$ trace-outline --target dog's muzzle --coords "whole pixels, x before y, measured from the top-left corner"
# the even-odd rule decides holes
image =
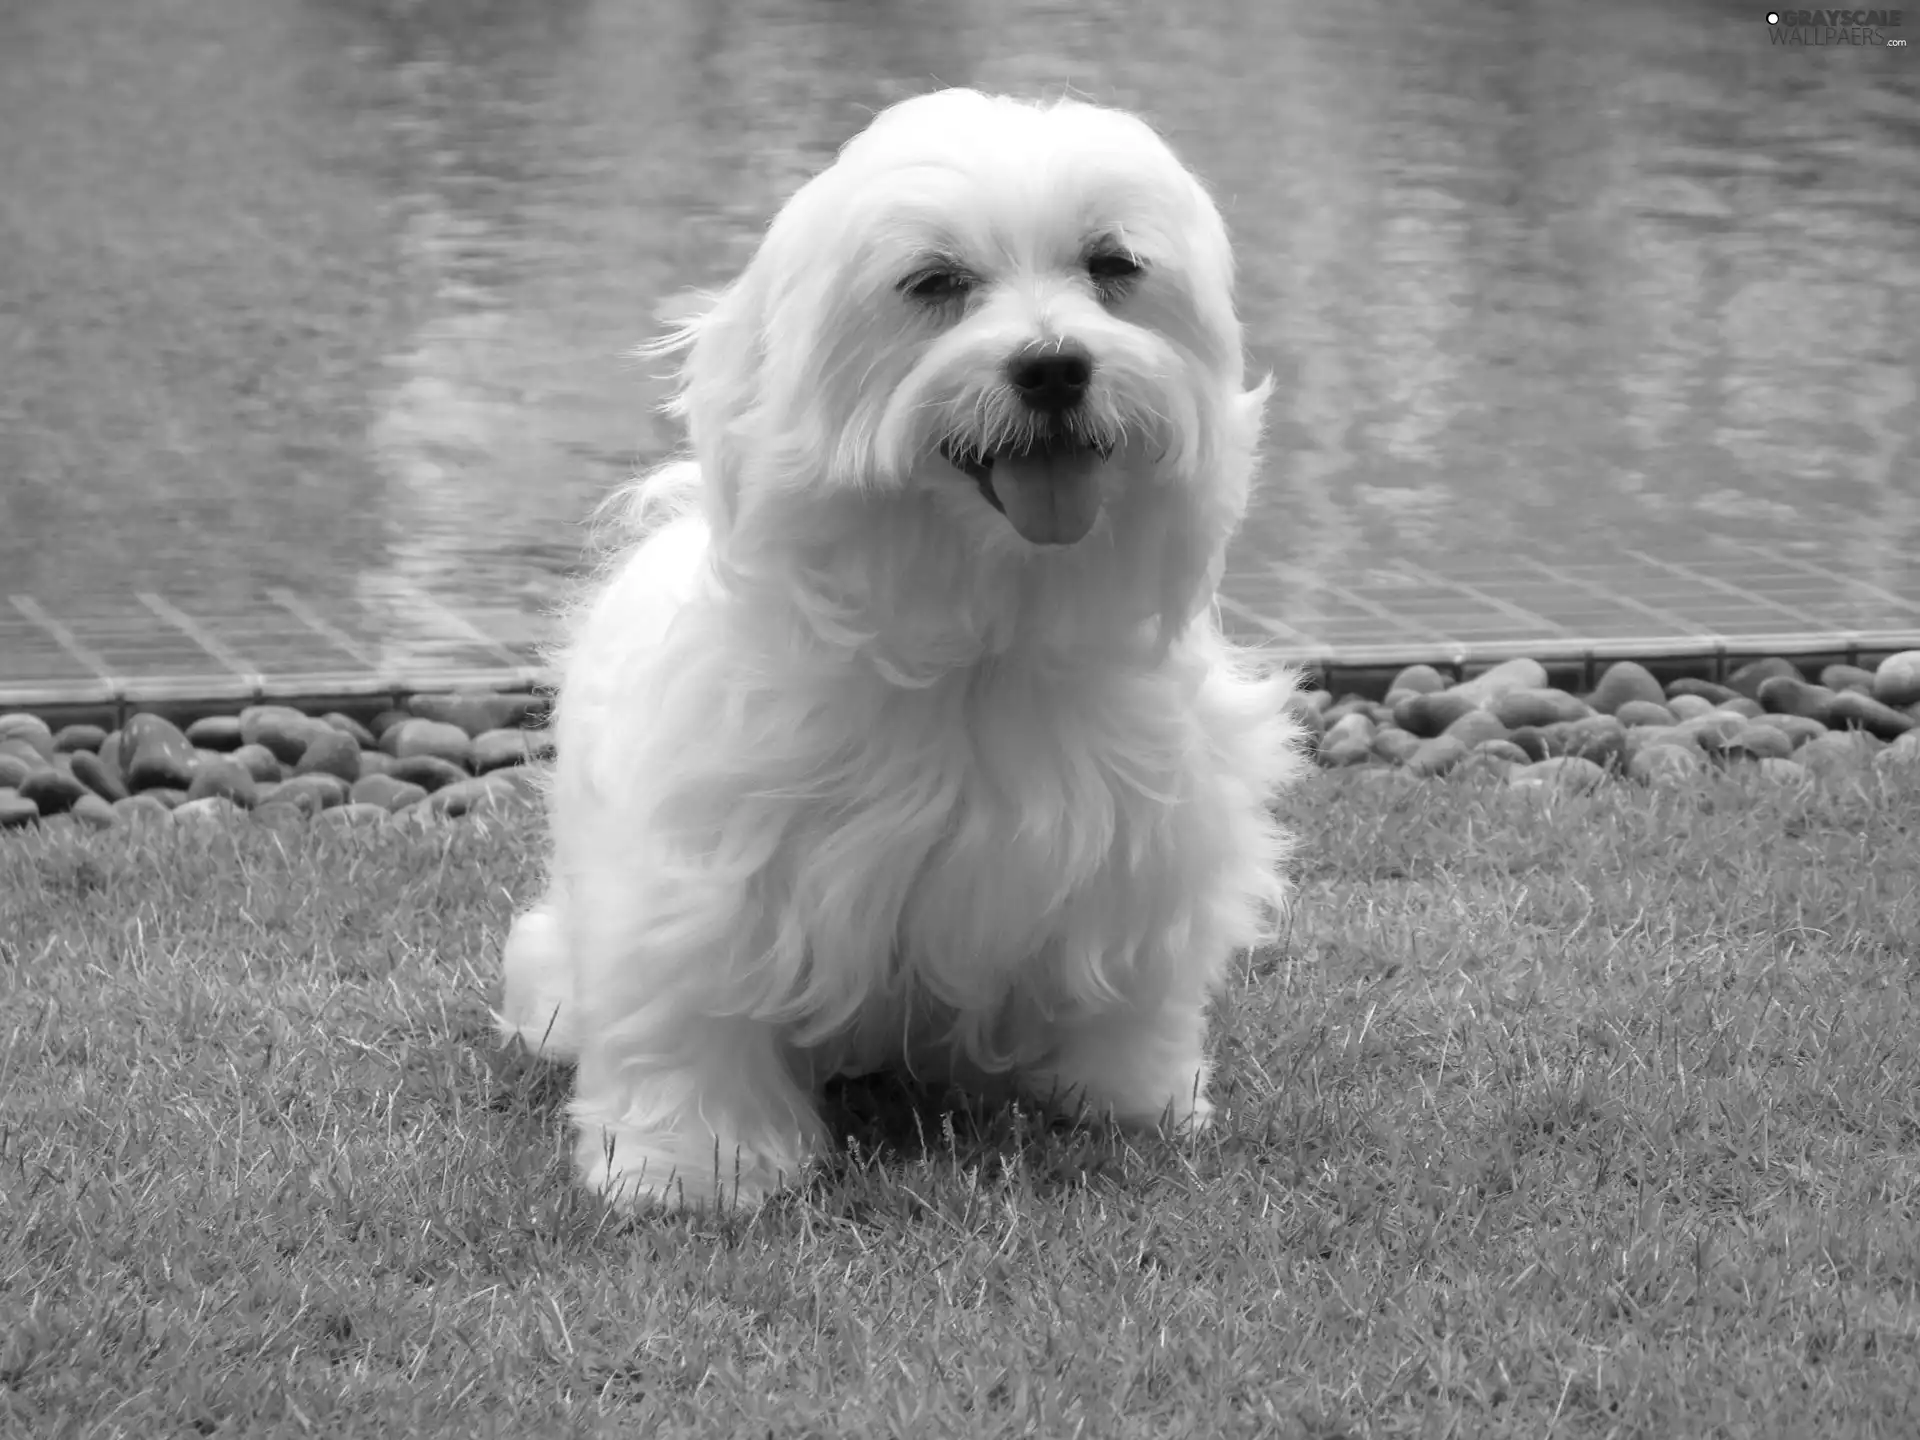
[[[1036,545],[1074,545],[1091,531],[1100,511],[1102,469],[1113,447],[1075,437],[1048,437],[1023,445],[986,451],[967,441],[952,438],[941,446],[942,456],[974,482],[987,502],[1003,514],[1021,536]]]

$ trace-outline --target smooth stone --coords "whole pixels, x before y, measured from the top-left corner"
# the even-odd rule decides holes
[[[1716,706],[1738,697],[1739,693],[1727,686],[1697,677],[1680,677],[1668,683],[1667,694],[1669,701],[1680,696],[1696,696],[1707,700]]]
[[[250,812],[254,825],[275,829],[304,830],[319,816],[327,812],[312,808],[312,795],[304,795],[295,799],[263,803]]]
[[[110,803],[126,798],[129,792],[117,767],[109,763],[102,753],[82,751],[73,753],[68,762],[72,774],[93,792]]]
[[[193,748],[184,735],[169,719],[153,713],[141,713],[130,718],[123,732],[122,753],[126,757],[121,768],[129,791],[141,791],[159,788],[186,789],[191,783],[196,759]]]
[[[407,708],[414,716],[456,726],[471,738],[493,729],[520,728],[543,715],[546,705],[541,698],[526,692],[463,691],[449,694],[417,694],[409,698]]]
[[[162,786],[153,788],[143,792],[153,797],[171,811],[186,800],[186,792],[184,788]]]
[[[1670,697],[1667,703],[1668,708],[1677,720],[1684,722],[1712,712],[1717,709],[1717,702],[1702,696],[1687,694]]]
[[[376,745],[384,749],[388,733],[406,721],[415,718],[406,709],[386,709],[377,713],[369,723],[368,727],[375,737]]]
[[[1475,708],[1458,718],[1442,732],[1443,737],[1454,737],[1470,749],[1486,741],[1505,739],[1509,729],[1490,710]]]
[[[225,796],[218,794],[188,799],[172,811],[176,822],[215,822],[233,819],[245,813],[241,807]]]
[[[393,778],[418,785],[429,792],[433,792],[464,779],[470,778],[466,770],[444,759],[429,755],[413,755],[397,760],[387,773]]]
[[[1695,731],[1684,723],[1664,726],[1631,727],[1626,733],[1625,744],[1628,759],[1643,750],[1661,745],[1673,745],[1686,749],[1697,757],[1703,755]]]
[[[1480,741],[1474,748],[1475,753],[1496,760],[1501,760],[1513,765],[1524,765],[1531,762],[1527,752],[1507,738],[1503,738]]]
[[[352,802],[324,811],[316,818],[315,824],[338,829],[364,829],[384,823],[390,814],[388,808],[375,804]]]
[[[21,741],[44,760],[51,761],[56,752],[53,733],[44,721],[31,713],[14,712],[0,715],[0,742]]]
[[[1390,693],[1397,690],[1403,690],[1415,693],[1435,693],[1447,689],[1450,681],[1433,666],[1425,664],[1414,664],[1406,667],[1396,674],[1388,688]]]
[[[391,773],[394,765],[398,763],[393,757],[378,749],[362,749],[360,756],[360,771],[362,777],[376,774],[385,775]]]
[[[231,754],[231,760],[245,768],[255,781],[262,784],[275,783],[284,778],[284,769],[278,758],[263,744],[252,743],[243,745]]]
[[[1863,729],[1883,740],[1891,740],[1913,729],[1918,722],[1914,718],[1870,696],[1852,691],[1837,694],[1828,722],[1830,727]]]
[[[1448,773],[1447,780],[1456,783],[1505,783],[1516,768],[1527,763],[1523,754],[1516,749],[1517,760],[1505,754],[1474,749],[1454,768]],[[1504,741],[1492,742],[1501,745],[1509,745]]]
[[[1352,741],[1363,745],[1370,744],[1377,728],[1370,716],[1360,711],[1351,711],[1329,726],[1320,738],[1323,754],[1328,747]]]
[[[1509,775],[1509,784],[1514,787],[1549,787],[1570,789],[1578,793],[1587,793],[1597,788],[1606,779],[1606,769],[1582,756],[1562,755],[1548,758],[1516,769]]]
[[[0,788],[0,829],[18,828],[35,823],[40,819],[40,810],[36,803],[11,787]]]
[[[1466,742],[1453,735],[1443,734],[1422,741],[1404,763],[1408,773],[1424,777],[1445,775],[1466,759],[1471,749]]]
[[[1814,720],[1824,726],[1829,723],[1836,692],[1824,685],[1812,684],[1798,677],[1775,676],[1763,681],[1758,689],[1758,700],[1763,709],[1768,713],[1798,716]]]
[[[294,768],[295,775],[324,774],[335,776],[350,785],[359,778],[361,748],[352,734],[329,725],[322,725],[313,735]]]
[[[1321,689],[1302,689],[1295,692],[1292,701],[1304,705],[1316,715],[1323,715],[1334,704],[1331,692]]]
[[[312,796],[314,811],[322,810],[348,803],[351,790],[347,782],[336,775],[318,772],[295,776],[283,781],[273,789],[272,798],[279,803],[306,803],[299,797]],[[263,802],[268,798],[264,790],[260,798]]]
[[[1631,701],[1642,701],[1659,704],[1666,699],[1665,691],[1658,679],[1642,665],[1630,660],[1620,660],[1608,666],[1587,702],[1596,712],[1616,715],[1621,706]]]
[[[99,830],[111,828],[119,823],[121,817],[116,811],[114,805],[99,795],[89,791],[74,802],[69,812],[77,823],[88,829]]]
[[[244,743],[263,745],[285,766],[296,766],[315,736],[323,732],[333,733],[332,727],[291,707],[278,705],[248,707],[240,715]]]
[[[328,712],[320,717],[322,723],[353,738],[357,746],[362,749],[374,749],[377,744],[377,737],[361,722],[343,712]]]
[[[197,718],[185,730],[186,737],[196,748],[230,754],[246,743],[240,718],[235,715],[214,715]]]
[[[1627,731],[1614,716],[1595,715],[1581,720],[1556,723],[1540,727],[1519,727],[1509,737],[1536,762],[1549,758],[1562,757],[1584,758],[1606,767],[1616,767],[1625,757]]]
[[[69,754],[81,752],[97,752],[109,733],[105,728],[94,724],[74,723],[63,727],[53,735],[53,748],[57,754]]]
[[[1317,753],[1317,758],[1320,765],[1326,768],[1345,768],[1371,764],[1376,758],[1370,740],[1361,740],[1349,738],[1332,744],[1322,743]]]
[[[1639,699],[1632,699],[1622,703],[1614,712],[1615,718],[1630,729],[1646,727],[1666,727],[1675,723],[1677,716],[1665,703]]]
[[[1375,735],[1371,748],[1375,756],[1395,766],[1405,763],[1420,746],[1420,738],[1397,726],[1388,726],[1380,729]]]
[[[94,792],[68,769],[57,765],[43,767],[28,776],[14,789],[24,798],[34,802],[43,817],[64,813],[83,797]]]
[[[500,729],[482,733],[474,738],[472,744],[472,765],[476,774],[483,775],[500,769],[525,763],[529,758],[527,739],[528,732],[520,729]],[[1318,732],[1318,717],[1316,714],[1311,725]]]
[[[1737,715],[1748,720],[1760,719],[1768,713],[1757,700],[1742,696],[1737,696],[1724,702],[1718,707],[1721,712]]]
[[[1769,656],[1746,663],[1736,668],[1726,679],[1726,685],[1737,693],[1750,699],[1757,699],[1760,685],[1770,678],[1803,678],[1797,666],[1782,657]]]
[[[1488,706],[1492,714],[1509,730],[1529,726],[1538,728],[1583,719],[1595,713],[1593,707],[1566,691],[1553,688],[1539,688],[1525,691],[1508,691],[1495,697]]]
[[[1920,650],[1908,650],[1888,656],[1882,660],[1873,673],[1872,686],[1873,698],[1889,706],[1898,708],[1920,703]]]
[[[1663,743],[1648,746],[1634,753],[1628,761],[1627,774],[1638,783],[1653,785],[1678,783],[1696,776],[1703,768],[1703,762],[1697,750],[1679,744]]]
[[[101,759],[124,781],[124,767],[123,762],[126,749],[124,732],[117,729],[110,733],[98,752]]]
[[[1859,666],[1843,663],[1837,663],[1824,666],[1818,677],[1820,684],[1836,692],[1852,688],[1863,688],[1871,693],[1876,671]]]
[[[32,760],[14,753],[0,753],[0,788],[16,789],[30,775],[45,767],[45,763],[36,755]]]
[[[1396,709],[1403,704],[1429,692],[1406,689],[1388,689],[1383,701],[1390,709]]]
[[[171,821],[172,808],[153,792],[127,796],[112,802],[111,809],[122,822],[134,823]]]
[[[1769,759],[1785,759],[1792,753],[1793,745],[1785,733],[1774,726],[1755,722],[1745,725],[1721,744],[1720,753],[1731,758]]]
[[[1827,727],[1817,720],[1802,716],[1785,714],[1769,714],[1754,723],[1769,725],[1785,734],[1796,749],[1800,746],[1821,735],[1829,733]]]
[[[350,794],[351,803],[376,805],[389,812],[400,810],[425,799],[428,793],[422,786],[399,780],[389,775],[365,775],[353,785]]]
[[[187,803],[192,804],[209,798],[222,798],[241,809],[250,809],[259,801],[258,783],[245,767],[230,758],[220,758],[203,764],[196,772],[187,791]]]
[[[413,718],[383,736],[382,747],[401,760],[428,757],[444,761],[457,767],[465,774],[472,758],[472,741],[464,729],[447,722],[426,718]]]
[[[1453,687],[1453,693],[1464,694],[1476,704],[1486,705],[1499,696],[1514,690],[1537,690],[1549,687],[1549,677],[1545,667],[1535,660],[1523,657],[1503,662]]]
[[[1431,738],[1444,732],[1448,726],[1477,707],[1472,699],[1452,691],[1408,695],[1393,707],[1394,721],[1403,730],[1422,739]]]
[[[1684,722],[1680,729],[1691,737],[1701,750],[1709,754],[1719,754],[1750,722],[1745,717],[1717,710],[1696,720]]]
[[[547,793],[546,779],[548,773],[543,766],[524,765],[493,772],[489,778],[494,781],[503,794],[520,801],[535,802],[543,800]]]
[[[1372,715],[1369,702],[1361,698],[1349,696],[1341,699],[1328,708],[1322,715],[1324,731],[1330,733],[1334,727],[1351,715],[1356,714],[1362,715],[1371,721]]]
[[[1802,765],[1789,758],[1769,756],[1761,758],[1755,768],[1761,777],[1775,783],[1792,784],[1807,784],[1813,779],[1812,774]]]

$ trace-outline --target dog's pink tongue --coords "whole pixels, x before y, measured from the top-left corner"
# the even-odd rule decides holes
[[[1047,545],[1074,545],[1091,530],[1100,510],[1100,456],[1090,448],[1047,452],[1041,451],[1018,457],[1000,457],[994,461],[988,478],[995,496],[1014,528],[1031,543]]]

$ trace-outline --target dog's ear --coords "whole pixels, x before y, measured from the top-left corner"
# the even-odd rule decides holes
[[[737,517],[744,466],[747,462],[745,437],[751,433],[761,390],[759,382],[765,359],[753,269],[723,291],[698,293],[683,297],[661,315],[671,329],[642,353],[650,356],[680,356],[675,393],[666,408],[684,420],[700,470],[710,523],[716,535],[728,532]]]

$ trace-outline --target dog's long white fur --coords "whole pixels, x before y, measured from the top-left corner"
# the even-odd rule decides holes
[[[638,486],[621,552],[568,623],[556,712],[549,886],[508,937],[501,1029],[578,1066],[574,1107],[580,1176],[624,1202],[753,1199],[794,1178],[825,1142],[814,1097],[826,1076],[891,1064],[973,1085],[1007,1077],[1033,1094],[1137,1122],[1206,1123],[1205,1004],[1235,952],[1268,936],[1285,900],[1286,838],[1269,807],[1302,764],[1286,704],[1293,681],[1224,641],[1213,608],[1226,545],[1245,510],[1266,387],[1245,388],[1225,229],[1203,190],[1144,123],[1116,111],[947,91],[888,110],[780,212],[748,270],[678,336],[693,456]],[[1081,342],[1096,363],[1085,412],[1114,441],[1096,530],[1070,547],[1030,546],[940,452],[942,442],[1005,424],[1007,358],[1023,344]],[[901,293],[900,276],[930,253],[964,266],[975,287],[962,307],[934,314]],[[1119,237],[1145,268],[1124,294],[1098,292],[1081,260],[1089,236]]]

